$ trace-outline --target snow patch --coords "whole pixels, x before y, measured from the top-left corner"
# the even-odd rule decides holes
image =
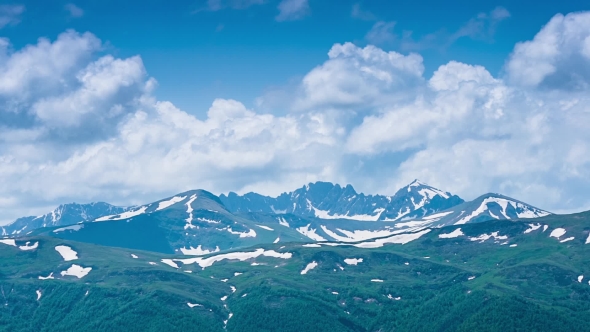
[[[287,227],[290,227],[289,223],[282,217],[279,217],[278,220],[280,225]]]
[[[0,239],[0,243],[7,244],[5,245],[15,246],[16,248],[16,243],[14,239]]]
[[[365,241],[370,239],[391,236],[397,233],[389,230],[378,230],[374,231],[368,230],[358,230],[350,231],[342,229],[338,229],[336,230],[345,235],[343,236],[339,235],[336,233],[330,230],[325,226],[321,225],[321,229],[328,235],[337,241],[344,242],[352,242]]]
[[[38,278],[39,280],[43,280],[54,279],[53,274],[53,272],[51,272],[50,275],[46,276],[48,277],[39,276]]]
[[[384,281],[380,279],[371,279],[371,282],[374,282],[383,283]]]
[[[171,259],[162,259],[161,262],[174,268],[178,269],[180,267]]]
[[[279,243],[280,239],[280,237],[277,237],[273,242],[273,244]]]
[[[138,209],[133,211],[129,211],[122,213],[118,215],[113,215],[101,217],[96,219],[95,221],[97,222],[101,221],[114,220],[121,220],[126,219],[140,215],[145,213],[147,209],[147,206],[143,206]]]
[[[64,260],[65,261],[69,261],[78,259],[77,252],[75,251],[71,248],[67,246],[63,245],[59,245],[55,247],[55,250],[61,255]]]
[[[512,244],[508,247],[517,247],[517,244]]]
[[[228,226],[227,231],[230,233],[234,235],[239,235],[240,238],[252,237],[256,237],[257,234],[256,233],[253,229],[249,229],[249,231],[247,232],[237,232],[232,230],[230,226],[229,228]]]
[[[551,232],[549,236],[552,237],[558,238],[558,239],[562,236],[566,234],[566,230],[563,228],[556,228]]]
[[[316,229],[310,229],[311,224],[305,225],[307,226],[297,228],[296,230],[301,234],[315,241],[326,241],[326,239],[316,233]]]
[[[465,235],[464,234],[461,229],[462,228],[458,228],[456,229],[450,233],[446,234],[439,234],[438,237],[441,238],[455,238],[461,236]]]
[[[258,227],[269,231],[273,231],[275,230],[267,226],[261,225],[256,225]]]
[[[529,228],[524,231],[524,235],[525,234],[531,233],[531,232],[541,228],[542,225],[540,224],[531,224],[533,223],[529,224]]]
[[[343,260],[345,261],[344,262],[349,265],[356,265],[363,262],[363,258],[347,258]]]
[[[415,240],[428,233],[432,230],[427,229],[414,233],[400,234],[396,235],[386,238],[378,239],[374,241],[368,242],[363,242],[352,245],[359,248],[378,248],[390,243],[395,244],[405,244]]]
[[[321,245],[319,244],[305,244],[303,245],[302,246],[302,247],[311,248],[321,248]]]
[[[92,267],[87,267],[85,268],[79,265],[75,264],[73,264],[68,270],[60,272],[62,276],[74,276],[80,279],[87,275],[92,269]]]
[[[25,242],[27,243],[23,246],[20,246],[18,247],[19,249],[24,251],[33,250],[38,248],[38,242],[36,242],[32,245],[30,245],[30,242]]]
[[[187,305],[191,308],[198,307],[203,307],[203,305],[199,304],[195,304],[188,302],[187,301]]]
[[[583,280],[584,276],[583,275],[579,275],[577,279],[580,284]]]
[[[476,278],[475,276],[472,276],[468,277],[468,280],[472,280]]]
[[[314,261],[310,263],[300,272],[301,275],[305,275],[306,274],[311,270],[318,266],[318,263]]]
[[[41,291],[40,290],[36,290],[37,297],[37,301],[39,301],[42,295]]]
[[[201,257],[185,259],[175,259],[175,261],[180,262],[184,264],[197,264],[204,269],[211,266],[216,262],[224,260],[236,260],[243,261],[261,256],[288,259],[292,257],[292,253],[279,253],[273,250],[256,249],[255,251],[251,252],[235,252],[218,255],[205,258]]]
[[[187,197],[185,196],[181,196],[183,197],[177,196],[174,197],[168,200],[159,202],[159,204],[155,211],[159,211],[166,208],[171,206],[182,201]]]
[[[193,248],[192,246],[188,249],[184,248],[186,247],[180,248],[180,251],[185,255],[189,255],[200,256],[209,254],[221,251],[218,245],[215,250],[202,249],[202,245],[198,245],[197,248]]]
[[[508,238],[509,237],[504,235],[500,236],[498,231],[494,232],[490,233],[492,234],[483,234],[477,237],[469,237],[469,240],[474,241],[480,241],[481,244],[491,238],[493,238],[496,240],[507,240]]]
[[[78,231],[84,227],[84,225],[82,224],[76,224],[78,225],[74,225],[60,228],[53,230],[53,233],[57,233],[66,231],[70,230],[71,231]]]
[[[569,237],[565,239],[560,241],[560,243],[564,243],[575,239],[575,237]]]
[[[133,254],[131,254],[131,257],[135,259],[139,258],[138,257],[137,255]]]

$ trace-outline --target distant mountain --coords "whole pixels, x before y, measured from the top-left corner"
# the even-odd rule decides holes
[[[102,202],[83,204],[71,203],[61,205],[49,213],[39,216],[34,216],[22,217],[7,225],[0,228],[0,232],[3,236],[10,235],[18,235],[29,232],[35,229],[43,227],[65,226],[87,221],[93,220],[102,216],[123,213],[130,208],[116,206]]]
[[[313,217],[325,219],[347,219],[365,221],[395,221],[417,219],[455,206],[464,202],[460,197],[456,196],[415,180],[408,185],[402,188],[394,196],[374,195],[366,195],[362,193],[357,193],[351,185],[343,186],[326,182],[311,183],[292,192],[282,194],[276,198],[250,193],[240,196],[233,192],[219,197],[228,210],[237,213],[256,212],[282,214],[288,213],[306,217]]]
[[[34,228],[49,227],[34,232],[64,239],[110,246],[167,253],[179,253],[199,256],[213,252],[271,243],[327,241],[351,243],[387,237],[404,232],[420,231],[425,229],[458,224],[473,223],[496,219],[519,219],[546,216],[547,212],[511,198],[495,194],[488,194],[466,203],[459,197],[424,184],[417,180],[400,189],[394,196],[368,195],[358,193],[349,185],[344,187],[324,182],[307,185],[291,193],[286,193],[274,198],[252,193],[241,196],[231,193],[227,196],[218,197],[204,190],[192,190],[151,203],[131,208],[119,208],[103,203],[89,204],[94,210],[76,205],[64,205],[46,216],[23,218],[4,229],[4,236],[18,236],[29,235]],[[86,221],[79,225],[68,226],[82,221]]]

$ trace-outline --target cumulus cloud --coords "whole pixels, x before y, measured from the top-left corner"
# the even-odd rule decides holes
[[[53,41],[45,39],[15,51],[5,39],[0,44],[0,98],[11,106],[0,110],[0,193],[4,222],[25,214],[46,212],[46,207],[69,201],[105,200],[121,204],[140,204],[188,189],[203,188],[218,193],[233,190],[277,194],[311,181],[324,180],[354,184],[359,190],[392,194],[396,189],[416,178],[471,199],[486,192],[500,192],[549,210],[564,211],[590,206],[587,188],[590,183],[590,92],[582,83],[573,88],[557,88],[547,84],[548,77],[572,75],[565,63],[575,58],[579,74],[588,69],[585,12],[554,17],[531,41],[518,44],[506,64],[505,76],[494,77],[484,67],[452,61],[439,67],[431,77],[425,77],[421,55],[387,52],[375,46],[360,47],[350,43],[333,45],[325,62],[307,72],[292,97],[294,111],[281,115],[249,109],[237,100],[215,99],[204,118],[196,118],[168,102],[158,100],[151,94],[157,82],[148,76],[140,57],[118,58],[111,55],[99,55],[102,43],[95,36],[68,31]],[[558,45],[548,56],[534,59],[552,65],[552,71],[531,84],[522,81],[522,68],[513,65],[514,58],[532,62],[529,47],[538,49],[539,45]],[[569,31],[551,34],[551,43],[540,37],[547,31]]]
[[[64,9],[69,12],[70,16],[73,18],[79,18],[83,16],[84,14],[84,10],[81,8],[72,3],[69,3],[64,6]]]
[[[590,83],[590,11],[565,15],[557,14],[535,36],[533,40],[519,43],[515,46],[514,51],[508,60],[506,69],[510,83],[528,87],[538,87],[550,89],[573,90],[587,90]]]
[[[282,22],[283,21],[291,21],[301,19],[309,14],[310,10],[308,0],[282,0],[278,6],[279,14],[275,17],[276,21]]]
[[[25,10],[25,6],[21,5],[0,5],[0,29],[1,29],[8,25],[15,25],[19,23],[21,19],[20,17]]]
[[[351,43],[335,44],[328,53],[329,59],[321,65],[313,69],[303,78],[301,86],[302,95],[295,103],[295,109],[306,109],[322,107],[372,107],[403,97],[401,93],[420,85],[424,68],[421,56],[413,53],[405,55],[392,51],[388,52],[371,45],[361,48]]]

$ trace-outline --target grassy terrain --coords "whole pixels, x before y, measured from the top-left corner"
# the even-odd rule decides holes
[[[144,251],[109,247],[44,236],[18,240],[17,246],[29,241],[39,243],[37,250],[23,251],[15,247],[0,244],[0,304],[0,331],[167,331],[400,331],[588,331],[587,323],[590,318],[590,245],[584,244],[590,229],[589,214],[569,216],[553,216],[525,222],[497,221],[435,229],[419,239],[404,245],[389,245],[373,249],[363,249],[350,246],[322,246],[318,248],[305,248],[299,243],[281,243],[254,247],[243,251],[251,251],[260,247],[293,254],[290,259],[260,257],[246,261],[224,260],[204,269],[196,264],[180,264],[178,270],[163,263],[160,259],[180,257]],[[63,277],[59,274],[74,263],[93,270],[83,278]],[[77,251],[79,259],[66,263],[53,248],[64,243]],[[548,234],[559,226],[568,231],[560,240],[574,235],[574,240],[562,243]],[[468,238],[494,233],[507,236],[507,240],[472,241]],[[465,235],[449,239],[439,238],[439,234],[449,233],[459,227]],[[524,233],[531,222],[548,225],[548,229]],[[359,265],[347,265],[345,258],[363,258]],[[301,271],[312,261],[318,266],[302,276]],[[38,280],[53,272],[56,280]],[[43,294],[37,302],[37,289]],[[202,305],[190,308],[187,303]],[[586,276],[578,283],[580,275]]]

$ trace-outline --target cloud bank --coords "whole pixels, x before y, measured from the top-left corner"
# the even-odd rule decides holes
[[[103,200],[121,204],[138,204],[188,189],[203,188],[218,193],[232,190],[242,192],[253,190],[274,195],[311,181],[322,180],[350,183],[362,191],[389,193],[416,178],[469,199],[487,191],[500,192],[552,211],[575,210],[590,207],[590,196],[586,193],[590,180],[590,23],[590,12],[557,15],[531,40],[517,44],[507,60],[503,75],[494,78],[484,67],[452,61],[441,66],[431,77],[425,77],[421,55],[387,52],[375,46],[359,47],[350,43],[333,45],[325,62],[310,70],[289,97],[291,112],[282,116],[249,109],[236,100],[215,99],[203,120],[176,108],[171,102],[158,100],[152,94],[158,83],[148,75],[140,56],[119,59],[111,55],[99,56],[103,43],[91,33],[65,32],[52,41],[42,38],[35,44],[14,51],[7,39],[0,39],[0,100],[5,107],[0,109],[0,206],[4,223],[22,215],[40,213],[61,202]]]

